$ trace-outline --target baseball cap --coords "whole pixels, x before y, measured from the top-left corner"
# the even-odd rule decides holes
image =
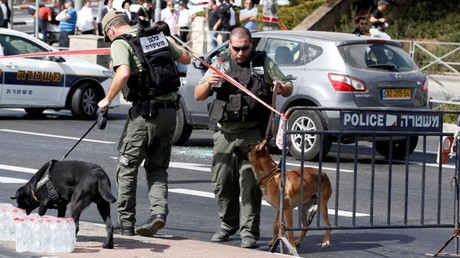
[[[184,1],[180,1],[179,4],[179,6],[186,6],[186,3]]]
[[[378,6],[383,5],[388,5],[388,2],[384,0],[379,0],[378,2]]]
[[[65,3],[70,3],[74,4],[74,1],[72,0],[66,0]]]
[[[106,30],[106,26],[114,19],[118,17],[124,17],[124,12],[113,10],[104,15],[104,16],[101,22],[102,28],[105,35]]]

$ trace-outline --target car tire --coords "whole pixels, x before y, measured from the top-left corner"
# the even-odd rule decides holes
[[[75,91],[72,97],[71,102],[71,111],[74,116],[80,119],[92,119],[96,118],[98,107],[97,105],[100,100],[97,93],[96,88],[92,85],[87,83],[78,87]]]
[[[30,116],[32,117],[36,117],[42,115],[42,114],[44,111],[44,109],[42,108],[24,108],[25,112]]]
[[[392,151],[393,159],[402,159],[406,158],[407,138],[406,139],[398,140],[393,140],[392,146],[391,146],[393,150]],[[386,158],[390,158],[390,141],[376,141],[375,146],[376,149],[378,153],[379,153]],[[418,136],[409,136],[409,151],[408,153],[409,155],[413,153],[418,143]]]
[[[181,105],[179,108],[176,113],[176,126],[172,140],[172,144],[175,145],[181,145],[186,144],[184,143],[188,141],[193,130],[192,126],[188,124],[187,123],[184,111]]]
[[[302,135],[305,135],[303,159],[306,160],[318,160],[320,155],[320,150],[322,145],[322,150],[323,158],[328,153],[331,147],[332,143],[331,137],[327,135],[324,135],[322,144],[321,143],[321,134],[290,134],[288,139],[291,141],[291,145],[289,149],[290,154],[297,159],[302,159]],[[304,110],[297,110],[299,111],[294,111],[288,120],[288,126],[289,130],[302,131],[319,131],[326,130],[326,127],[320,114],[316,111]]]

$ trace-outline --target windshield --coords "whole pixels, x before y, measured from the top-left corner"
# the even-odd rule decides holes
[[[402,72],[412,71],[417,69],[417,67],[405,50],[397,46],[382,44],[355,44],[340,46],[339,50],[345,62],[352,67],[360,69],[379,69]]]

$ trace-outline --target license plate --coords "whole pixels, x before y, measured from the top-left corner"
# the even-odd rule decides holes
[[[405,88],[403,89],[382,89],[382,100],[407,100],[411,99],[411,89],[409,88]]]

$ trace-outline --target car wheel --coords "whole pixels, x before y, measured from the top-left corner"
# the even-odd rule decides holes
[[[182,145],[186,142],[187,142],[191,134],[193,129],[191,125],[187,124],[185,117],[185,114],[183,109],[180,105],[178,111],[177,109],[176,122],[176,126],[174,134],[172,140],[172,144],[175,145]]]
[[[321,134],[290,134],[289,138],[291,142],[291,146],[289,150],[290,154],[297,159],[302,159],[302,139],[304,139],[304,151],[303,160],[316,160],[319,158],[321,143]],[[288,124],[289,130],[302,131],[321,131],[326,129],[320,114],[318,112],[301,110],[302,111],[295,111],[289,118]],[[322,153],[324,157],[329,151],[331,147],[332,141],[330,137],[324,134],[322,146]]]
[[[91,119],[95,118],[98,108],[97,104],[99,100],[96,89],[93,85],[89,84],[83,84],[76,89],[72,97],[71,104],[71,111],[74,116],[80,119]]]
[[[390,158],[390,147],[394,150],[392,150],[393,159],[403,159],[406,157],[407,139],[404,139],[400,140],[393,140],[392,145],[392,146],[390,146],[390,142],[391,141],[378,141],[375,143],[375,147],[378,153],[387,158]],[[418,136],[409,136],[409,151],[408,153],[409,155],[413,153],[418,143]]]
[[[29,116],[34,117],[40,116],[44,111],[44,109],[42,108],[24,108],[25,111]]]

